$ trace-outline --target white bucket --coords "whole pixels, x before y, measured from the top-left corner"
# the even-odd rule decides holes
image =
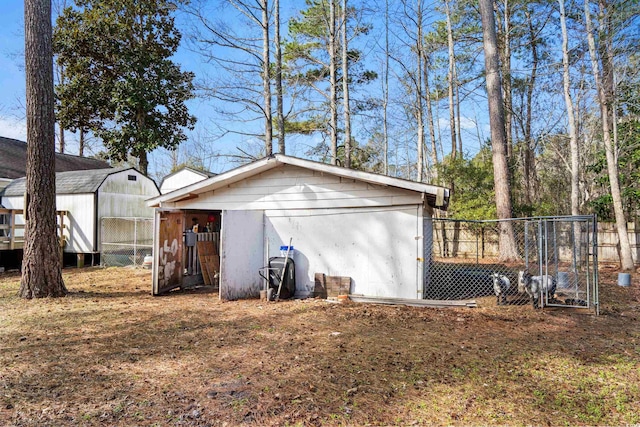
[[[557,275],[557,287],[560,289],[565,289],[569,288],[569,273],[567,272],[558,272]]]
[[[630,285],[631,279],[631,275],[628,273],[619,273],[618,276],[618,286],[627,287],[631,286]]]

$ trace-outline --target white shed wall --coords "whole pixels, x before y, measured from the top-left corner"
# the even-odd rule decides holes
[[[256,295],[262,284],[257,270],[264,265],[269,257],[280,255],[279,248],[292,238],[295,251],[297,295],[301,297],[309,295],[314,289],[314,273],[352,277],[351,293],[377,297],[422,298],[425,257],[429,257],[423,233],[428,227],[429,214],[423,210],[422,193],[347,179],[290,165],[285,165],[215,190],[198,194],[197,198],[162,204],[163,209],[222,210],[221,298],[232,299]]]
[[[95,193],[85,194],[56,195],[56,209],[69,211],[65,218],[65,234],[67,237],[67,243],[63,252],[76,253],[89,253],[94,251],[97,247],[95,223]]]
[[[137,171],[131,169],[109,175],[98,189],[99,211],[98,209],[99,217],[138,217],[153,218],[154,214],[154,210],[146,205],[146,200],[159,195],[159,191],[154,182]],[[135,176],[136,180],[129,180],[128,176]]]
[[[224,211],[222,216],[221,257],[220,284],[220,298],[230,300],[253,297],[258,297],[263,282],[258,273],[264,262],[264,233],[263,211]]]
[[[64,233],[67,238],[67,242],[63,252],[72,253],[88,253],[93,251],[95,240],[95,222],[94,193],[88,194],[56,195],[56,209],[68,212],[65,218],[65,228]],[[13,209],[24,209],[24,197],[19,196],[3,197],[3,204],[6,208]],[[16,217],[16,223],[20,224],[24,224],[23,215]],[[24,235],[23,230],[17,230],[16,233],[19,237]]]
[[[419,205],[392,208],[322,209],[295,211],[266,211],[265,234],[268,241],[269,256],[279,256],[279,245],[287,245],[290,237],[295,250],[294,259],[296,267],[296,295],[302,297],[309,296],[313,291],[315,273],[324,273],[331,276],[348,276],[352,278],[351,293],[378,297],[421,298],[422,288],[422,271],[419,265],[422,254],[421,229],[417,228],[422,221]]]
[[[356,181],[288,165],[268,171],[220,189],[200,194],[198,198],[176,203],[164,203],[163,207],[210,210],[259,210],[328,208],[369,206],[374,207],[415,204],[423,204],[420,194],[414,192]]]
[[[133,218],[131,217],[146,218],[154,218],[154,209],[146,206],[146,200],[159,195],[159,191],[153,181],[135,170],[129,169],[108,176],[98,190],[98,242],[102,242],[102,230],[100,224],[101,219],[106,217]],[[136,180],[129,180],[129,176],[135,176]],[[128,228],[127,231],[123,231],[124,235],[128,235]],[[117,233],[117,230],[112,230],[113,233]],[[101,246],[97,250],[102,251]]]
[[[177,172],[173,175],[166,177],[163,181],[160,189],[160,193],[164,194],[186,186],[206,179],[206,176],[203,175],[190,170],[183,169],[183,170]]]

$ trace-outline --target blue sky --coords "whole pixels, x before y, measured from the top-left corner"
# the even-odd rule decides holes
[[[0,136],[14,138],[26,141],[26,128],[24,116],[25,80],[22,53],[24,49],[23,30],[24,25],[23,6],[23,0],[4,0],[2,11],[0,15],[0,86],[2,90],[2,95],[0,99]],[[197,72],[199,62],[193,60],[192,56],[181,52],[177,59],[185,69]],[[190,111],[197,116],[206,116],[207,105],[199,100],[195,100],[190,103]],[[69,153],[75,154],[77,150],[74,135],[67,135],[66,139]],[[94,147],[92,151],[97,151],[99,147]]]
[[[24,86],[23,59],[19,56],[23,50],[23,0],[3,0],[3,12],[0,16],[0,84],[2,88],[2,96],[0,100],[0,136],[26,140],[26,129],[24,117]],[[232,166],[225,158],[218,159],[215,154],[224,153],[238,153],[236,147],[240,146],[246,149],[259,148],[262,142],[250,137],[228,134],[222,138],[214,140],[207,139],[215,127],[216,114],[212,100],[196,99],[189,103],[190,112],[198,118],[197,130],[188,134],[191,141],[205,141],[204,148],[199,151],[206,160],[204,166],[215,172],[219,172]],[[462,121],[466,149],[476,151],[480,145],[477,141],[475,120],[479,119],[483,123],[480,127],[481,139],[489,135],[486,117],[486,104],[473,102],[465,106]],[[211,66],[204,66],[197,55],[182,46],[174,60],[185,70],[194,71],[198,77],[205,70],[213,71]],[[320,137],[316,136],[312,138],[288,138],[287,153],[303,157],[309,147],[317,143]],[[163,150],[156,150],[150,158],[150,174],[160,174],[167,169],[168,153]],[[292,1],[283,3],[283,16],[290,15],[303,5],[303,1]],[[439,118],[439,127],[442,131],[443,142],[447,140],[448,118],[444,110]],[[78,151],[74,135],[66,134],[67,152],[74,154]],[[86,154],[93,154],[99,150],[99,142],[95,141]],[[379,92],[380,82],[374,82],[368,90]],[[179,15],[177,21],[179,27],[184,35],[185,29],[180,27],[181,19]],[[187,144],[179,150],[191,150]],[[405,141],[408,136],[402,136]]]
[[[25,80],[22,53],[24,49],[23,30],[23,0],[3,0],[3,12],[0,16],[0,85],[2,92],[0,99],[0,136],[14,138],[26,141],[26,128],[24,115],[25,97]],[[199,119],[195,131],[187,133],[190,139],[206,139],[212,125],[213,109],[211,101],[197,98],[189,102],[189,111]],[[211,146],[208,162],[205,162],[205,167],[209,167],[212,171],[218,172],[231,166],[225,161],[215,161],[215,154],[222,152],[228,153],[236,151],[235,147],[239,145],[251,145],[252,141],[246,141],[231,134],[222,139],[217,139]],[[183,70],[194,71],[198,77],[205,68],[198,55],[186,49],[183,42],[174,60],[180,64]],[[169,156],[165,150],[155,150],[150,159],[150,172],[154,174],[154,169],[163,170]],[[77,154],[77,143],[74,135],[66,133],[67,153]],[[99,142],[94,142],[85,155],[95,154],[100,149]],[[177,23],[184,36],[185,30],[179,26],[184,24],[178,14]]]
[[[26,140],[26,130],[23,117],[24,113],[21,107],[24,103],[25,82],[21,64],[22,58],[14,58],[13,56],[20,53],[23,49],[23,40],[21,35],[23,26],[23,0],[5,0],[0,17],[0,86],[2,90],[2,96],[0,100],[0,135]]]

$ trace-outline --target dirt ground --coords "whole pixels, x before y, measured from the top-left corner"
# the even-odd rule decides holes
[[[70,293],[67,298],[26,301],[16,297],[20,276],[10,273],[0,274],[0,424],[25,426],[60,425],[152,425],[165,426],[306,425],[613,425],[640,424],[640,274],[634,275],[630,289],[616,286],[616,269],[602,267],[600,293],[602,314],[597,317],[583,310],[535,310],[529,306],[495,306],[495,298],[480,299],[480,308],[415,308],[304,300],[267,303],[256,300],[221,302],[215,293],[203,291],[175,292],[165,297],[150,296],[150,272],[123,268],[65,269],[64,278]]]

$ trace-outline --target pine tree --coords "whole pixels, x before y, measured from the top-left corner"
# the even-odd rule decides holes
[[[67,292],[62,279],[59,247],[56,231],[55,186],[55,134],[51,10],[51,0],[25,0],[25,62],[27,105],[27,160],[25,206],[25,240],[21,283],[19,295],[24,298],[57,297],[65,296]]]

